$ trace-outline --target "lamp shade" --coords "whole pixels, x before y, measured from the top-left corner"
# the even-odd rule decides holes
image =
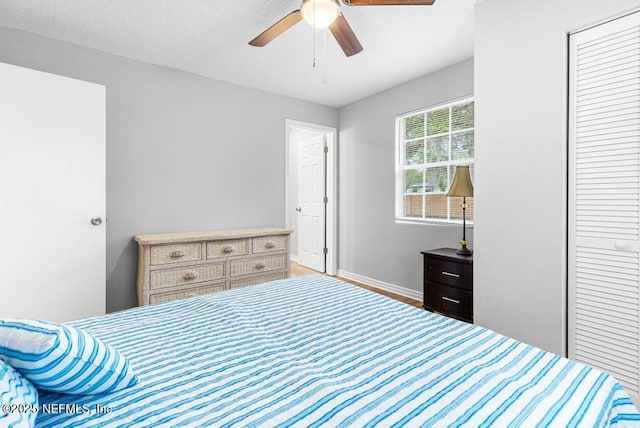
[[[473,185],[471,181],[469,166],[456,166],[456,170],[453,182],[447,193],[447,196],[452,197],[469,197],[473,196]]]

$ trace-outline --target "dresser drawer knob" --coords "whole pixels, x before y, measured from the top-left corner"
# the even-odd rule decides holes
[[[190,272],[183,275],[183,277],[184,280],[192,280],[196,278],[198,278],[197,277],[196,273]]]
[[[269,242],[265,244],[265,248],[270,249],[274,248],[275,246],[275,244],[271,242]]]
[[[232,246],[227,246],[222,249],[223,253],[233,253],[235,250],[236,249]]]
[[[260,262],[255,265],[256,270],[257,269],[262,269],[266,267],[265,263],[261,262]]]
[[[446,301],[457,304],[460,304],[460,301],[458,300],[453,299],[443,296],[441,298]]]
[[[460,278],[460,275],[458,274],[448,272],[444,271],[440,272],[444,275],[456,278]]]
[[[183,251],[175,251],[170,254],[171,259],[172,258],[180,258],[185,256],[185,252]]]

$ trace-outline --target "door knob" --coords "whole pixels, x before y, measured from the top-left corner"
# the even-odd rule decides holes
[[[103,220],[102,219],[101,217],[92,217],[90,221],[92,225],[97,226],[101,225]]]
[[[297,212],[301,212],[302,211],[301,207],[297,207],[296,210]]]

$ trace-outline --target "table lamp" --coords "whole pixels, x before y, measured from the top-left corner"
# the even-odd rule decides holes
[[[473,251],[467,248],[468,242],[466,239],[466,207],[467,209],[466,197],[473,197],[473,185],[471,181],[469,166],[456,166],[454,180],[447,193],[447,197],[463,197],[463,201],[460,205],[462,209],[463,217],[463,237],[460,243],[462,247],[457,252],[457,254],[467,256],[471,255]]]

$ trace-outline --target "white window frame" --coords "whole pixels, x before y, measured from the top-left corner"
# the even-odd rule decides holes
[[[419,109],[396,116],[395,123],[395,185],[396,189],[395,196],[395,223],[431,224],[442,225],[455,225],[462,224],[462,219],[448,219],[424,217],[424,203],[423,206],[423,217],[408,217],[404,215],[404,200],[405,196],[404,187],[404,171],[414,169],[424,168],[427,164],[409,165],[404,165],[403,140],[401,134],[402,128],[401,123],[405,118],[419,114],[425,114],[429,112],[446,108],[459,104],[474,101],[474,95],[465,97],[434,106]],[[475,164],[475,155],[471,160],[455,161],[450,160],[439,162],[428,163],[429,167]],[[457,131],[451,131],[451,118],[450,116],[449,132],[446,134],[451,135],[464,132],[468,132],[469,128]],[[473,220],[466,219],[467,225],[473,227]],[[475,119],[474,121],[474,152],[475,154]],[[448,204],[448,212],[448,218],[450,215],[450,205]],[[431,136],[429,137],[436,137],[445,133]],[[451,176],[448,183],[451,183],[452,178]],[[474,119],[475,117],[475,105],[474,107]],[[449,145],[449,151],[451,151],[451,145]]]

